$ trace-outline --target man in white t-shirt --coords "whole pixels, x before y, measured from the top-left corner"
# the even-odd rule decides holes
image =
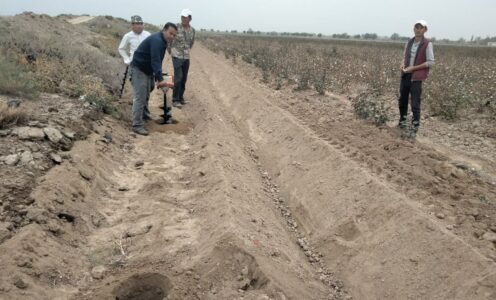
[[[123,59],[125,64],[128,66],[131,62],[135,51],[144,39],[145,40],[150,34],[148,31],[144,30],[144,26],[142,18],[136,15],[131,17],[132,30],[124,35],[119,46],[119,52]]]
[[[144,24],[142,19],[139,15],[135,15],[131,17],[131,26],[132,30],[124,35],[119,45],[118,49],[121,56],[126,66],[126,75],[127,73],[127,68],[130,64],[133,58],[134,53],[138,47],[146,38],[150,36],[150,32],[144,30]],[[145,120],[151,120],[151,116],[150,112],[148,108],[148,103],[146,103],[143,116]],[[123,86],[124,86],[126,78],[124,78],[123,82]],[[132,79],[132,74],[129,74],[129,78]],[[122,95],[122,89],[121,92]]]

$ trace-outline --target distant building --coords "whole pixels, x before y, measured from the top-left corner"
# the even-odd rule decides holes
[[[496,47],[496,42],[488,42],[488,46],[495,47]]]

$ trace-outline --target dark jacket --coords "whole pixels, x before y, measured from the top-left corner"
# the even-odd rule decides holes
[[[144,73],[154,77],[155,81],[163,81],[162,68],[162,62],[164,58],[167,47],[167,42],[163,36],[163,31],[151,35],[142,42],[134,53],[133,58],[131,65],[136,67]]]

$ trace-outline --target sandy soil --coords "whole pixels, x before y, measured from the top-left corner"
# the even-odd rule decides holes
[[[128,127],[110,118],[95,122],[87,139],[75,143],[68,158],[34,182],[28,216],[29,224],[15,229],[0,247],[0,299],[440,299],[494,299],[496,295],[496,250],[494,236],[496,229],[496,196],[494,162],[484,156],[469,155],[432,142],[426,133],[415,143],[401,140],[391,127],[378,128],[354,118],[348,100],[337,95],[319,96],[289,91],[274,91],[255,80],[256,70],[214,54],[199,45],[194,49],[186,107],[172,111],[178,124],[168,125],[148,124],[151,135],[147,137],[132,135]],[[155,92],[151,100],[152,113],[158,118],[162,94]],[[129,91],[124,101],[130,102]]]

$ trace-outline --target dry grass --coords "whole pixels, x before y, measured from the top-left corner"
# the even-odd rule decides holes
[[[0,129],[4,129],[15,125],[21,125],[27,123],[28,119],[28,114],[21,108],[11,108],[6,105],[7,104],[0,103]]]
[[[0,55],[10,56],[9,64],[3,63],[2,69],[8,70],[8,84],[0,85],[0,93],[12,94],[24,97],[29,88],[35,91],[53,93],[60,93],[72,97],[78,97],[83,96],[102,107],[102,111],[109,112],[113,101],[118,93],[121,79],[124,68],[117,54],[118,39],[117,34],[120,30],[118,24],[127,24],[122,20],[109,20],[102,18],[112,23],[101,25],[105,28],[109,28],[109,32],[97,33],[84,25],[70,25],[62,17],[56,18],[43,15],[29,14],[23,14],[13,17],[0,17],[0,32],[7,33],[0,36]],[[32,80],[16,80],[27,73]],[[95,39],[100,42],[95,45]],[[26,70],[20,73],[16,70]],[[30,85],[35,82],[36,86]]]
[[[31,75],[27,71],[26,69],[21,66],[16,65],[13,61],[6,58],[0,56],[0,93],[5,94],[29,98],[33,98],[37,96],[37,87]]]

